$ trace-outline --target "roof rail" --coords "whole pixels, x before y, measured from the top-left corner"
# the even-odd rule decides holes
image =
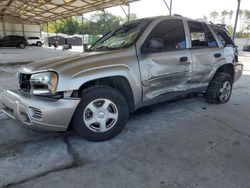
[[[180,17],[182,17],[182,15],[178,14],[173,14],[173,16]]]

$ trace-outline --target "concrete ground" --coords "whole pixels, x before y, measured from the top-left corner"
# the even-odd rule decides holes
[[[112,140],[100,143],[94,143],[88,142],[76,136],[72,132],[64,133],[40,133],[25,128],[0,114],[0,187],[12,187],[25,188],[29,187],[40,188],[68,187],[75,188],[86,187],[101,188],[105,187],[112,188],[122,187],[137,188],[143,187],[156,188],[184,188],[202,187],[215,188],[222,187],[233,188],[238,187],[245,188],[250,187],[250,117],[249,113],[250,105],[250,55],[242,53],[240,59],[244,62],[245,71],[241,80],[235,84],[231,100],[227,104],[219,105],[206,104],[203,97],[193,98],[164,103],[141,109],[132,115],[125,129],[119,136]],[[0,84],[10,87],[15,88],[14,79],[14,70],[5,67],[0,74]]]

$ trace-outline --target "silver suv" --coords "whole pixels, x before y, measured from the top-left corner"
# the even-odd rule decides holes
[[[238,62],[238,57],[236,47],[224,28],[216,25],[211,25],[179,16],[168,16],[142,19],[130,22],[107,34],[93,45],[88,52],[68,58],[58,58],[40,61],[21,68],[18,73],[20,87],[18,91],[5,90],[1,95],[0,100],[4,107],[2,111],[11,117],[22,122],[26,127],[49,131],[65,131],[71,128],[84,138],[93,141],[103,141],[113,138],[121,132],[128,120],[129,114],[142,107],[163,101],[171,100],[188,93],[203,93],[207,102],[217,104],[227,102],[231,95],[233,83],[241,77],[243,68]]]

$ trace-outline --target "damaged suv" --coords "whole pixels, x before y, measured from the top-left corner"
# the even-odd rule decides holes
[[[223,27],[204,23],[179,16],[163,16],[159,17],[142,19],[130,22],[109,33],[98,41],[85,53],[67,58],[57,58],[36,62],[21,68],[18,73],[20,89],[16,91],[5,90],[1,95],[0,101],[4,107],[2,111],[11,117],[21,122],[26,126],[30,128],[49,131],[65,131],[71,128],[85,139],[93,141],[103,141],[113,138],[121,132],[128,120],[129,114],[142,107],[152,104],[173,99],[188,93],[203,93],[207,102],[217,104],[227,102],[231,95],[233,83],[241,77],[243,68],[238,62],[237,48]]]

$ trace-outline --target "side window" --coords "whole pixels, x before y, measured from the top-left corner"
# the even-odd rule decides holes
[[[147,53],[153,53],[171,51],[185,49],[186,47],[186,42],[185,33],[182,20],[176,20],[168,19],[170,20],[165,20],[161,22],[157,25],[155,27],[145,42],[144,46],[143,44],[142,52]]]
[[[15,41],[18,40],[18,37],[14,36],[12,36],[10,37],[11,41]]]
[[[208,47],[218,47],[218,46],[217,42],[212,33],[209,27],[205,24],[203,24],[204,29],[205,31],[207,43]]]
[[[192,49],[193,48],[199,48],[214,47],[218,47],[218,45],[214,37],[213,36],[212,32],[210,30],[206,25],[199,22],[194,22],[190,21],[188,22],[191,38]]]
[[[214,29],[219,39],[222,43],[224,46],[235,46],[235,45],[234,43],[228,35],[226,31],[222,29]]]

